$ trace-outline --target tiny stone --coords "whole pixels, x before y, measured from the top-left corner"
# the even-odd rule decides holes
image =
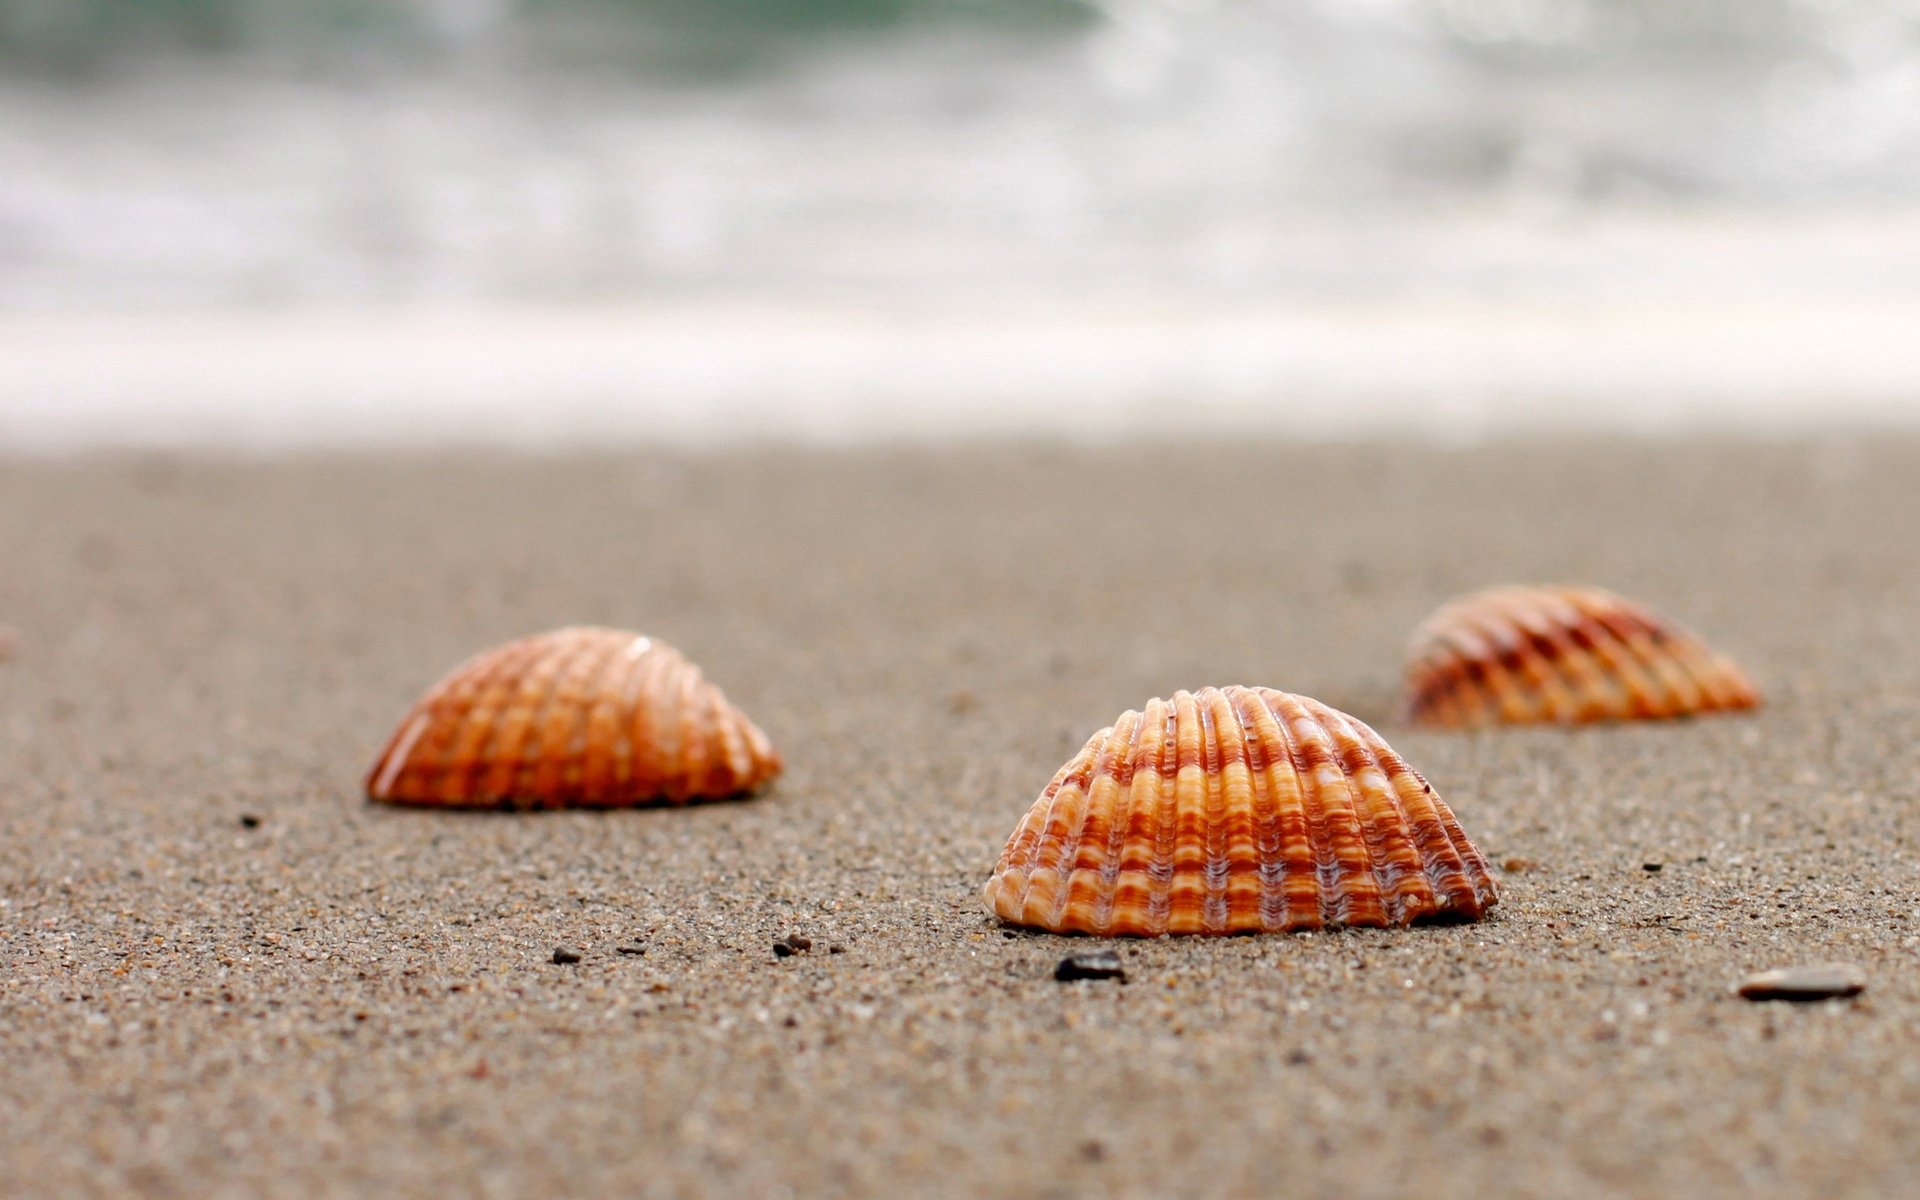
[[[239,817],[239,822],[242,827],[250,829],[258,828],[262,822],[261,818],[253,814],[244,814]]]
[[[1095,1139],[1086,1141],[1082,1146],[1082,1154],[1087,1160],[1096,1162],[1104,1160],[1106,1156],[1106,1148],[1103,1142]]]
[[[785,941],[794,951],[809,951],[812,947],[813,943],[811,939],[801,934],[789,934]]]
[[[1125,982],[1126,972],[1117,954],[1112,951],[1100,951],[1086,954],[1071,955],[1059,961],[1054,973],[1054,979],[1058,981],[1097,980],[1111,979]]]
[[[556,948],[553,952],[551,960],[554,964],[563,965],[578,964],[581,960],[581,955],[576,951],[565,946]]]
[[[775,941],[772,945],[773,954],[778,958],[787,958],[795,953],[794,949],[784,941]]]
[[[1807,1001],[1849,997],[1859,994],[1866,987],[1866,977],[1861,969],[1850,964],[1829,963],[1774,969],[1749,976],[1738,986],[1738,994],[1744,998],[1757,1001],[1772,1000]]]
[[[645,947],[637,945],[629,945],[617,947],[616,952],[623,955],[644,955],[646,951]]]
[[[1287,1065],[1298,1066],[1306,1065],[1312,1061],[1312,1055],[1303,1048],[1295,1048],[1286,1055]]]
[[[1644,872],[1651,873],[1659,873],[1663,868],[1664,863],[1658,862],[1645,862],[1641,865]]]
[[[837,943],[829,945],[829,953],[837,955],[846,953],[847,949],[844,945]]]
[[[1536,861],[1522,857],[1510,857],[1501,864],[1504,871],[1508,873],[1518,873],[1537,870],[1539,865]]]

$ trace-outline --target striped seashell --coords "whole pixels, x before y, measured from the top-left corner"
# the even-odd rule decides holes
[[[782,763],[764,735],[678,652],[657,640],[613,629],[574,627],[521,639],[478,655],[441,680],[409,711],[369,774],[366,791],[373,800],[429,806],[506,808],[619,807],[730,796],[755,789],[776,775]]]
[[[1054,777],[1012,834],[983,893],[988,908],[1006,921],[1061,933],[1143,936],[1289,931],[1333,925],[1390,926],[1425,920],[1477,920],[1498,898],[1485,862],[1433,788],[1366,725],[1313,699],[1267,689],[1234,686],[1156,699],[1101,731]]]
[[[1435,612],[1412,636],[1406,672],[1406,710],[1410,720],[1432,727],[1463,727],[1507,723],[1582,723],[1609,720],[1668,718],[1715,711],[1752,709],[1762,702],[1756,688],[1734,663],[1712,652],[1691,633],[1636,604],[1600,589],[1557,586],[1500,587],[1456,599]]]

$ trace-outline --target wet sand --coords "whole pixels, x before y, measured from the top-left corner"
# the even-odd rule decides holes
[[[717,454],[689,458],[331,459],[264,465],[145,461],[0,464],[0,622],[18,633],[0,674],[0,1184],[6,1195],[1286,1195],[1294,1197],[1906,1194],[1920,1166],[1920,845],[1920,441],[1838,439],[1813,445],[1507,443],[1448,451],[1387,446]],[[1106,943],[1002,931],[977,898],[1001,841],[1051,773],[1095,729],[1156,693],[1231,681],[1301,690],[1369,719],[1432,780],[1501,871],[1504,902],[1478,926],[1116,944],[1130,982],[1053,982],[1059,957]],[[570,622],[616,623],[666,638],[696,660],[783,748],[790,770],[763,799],[673,811],[466,817],[367,806],[359,778],[403,708],[449,665],[488,643]],[[1665,610],[1747,665],[1773,701],[1758,717],[1571,731],[1417,734],[1391,720],[1401,641],[1430,607],[1464,589],[1515,579],[1598,582]],[[1749,970],[1831,958],[1859,964],[1870,984],[1859,1000],[1797,1006],[1740,1001],[1731,988]],[[777,959],[770,943],[793,932],[814,948]]]

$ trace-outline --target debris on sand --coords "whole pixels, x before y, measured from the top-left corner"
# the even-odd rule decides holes
[[[1100,951],[1091,953],[1071,955],[1059,961],[1054,973],[1054,979],[1058,981],[1101,980],[1111,979],[1126,982],[1125,968],[1116,952],[1110,951]]]
[[[1740,997],[1755,1001],[1777,1000],[1810,1001],[1856,996],[1865,989],[1866,974],[1858,967],[1843,962],[1771,969],[1752,975],[1743,980],[1737,990]]]

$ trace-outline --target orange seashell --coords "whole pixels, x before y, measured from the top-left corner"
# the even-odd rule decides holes
[[[528,637],[480,654],[444,677],[406,715],[366,779],[372,800],[432,806],[529,808],[618,807],[729,796],[753,790],[776,775],[782,763],[764,735],[678,652],[657,640],[613,629],[579,627]]]
[[[1557,586],[1501,587],[1456,599],[1435,612],[1412,636],[1406,672],[1406,710],[1410,720],[1433,727],[1463,727],[1507,723],[1580,723],[1609,720],[1668,718],[1715,711],[1754,709],[1762,700],[1747,676],[1732,661],[1715,654],[1689,632],[1638,605],[1600,589]]]
[[[1047,786],[1011,836],[983,893],[988,908],[1008,922],[1060,932],[1139,936],[1287,931],[1333,925],[1386,926],[1425,920],[1476,920],[1498,897],[1484,859],[1431,786],[1366,725],[1313,699],[1267,689],[1234,686],[1156,699],[1096,734]]]

